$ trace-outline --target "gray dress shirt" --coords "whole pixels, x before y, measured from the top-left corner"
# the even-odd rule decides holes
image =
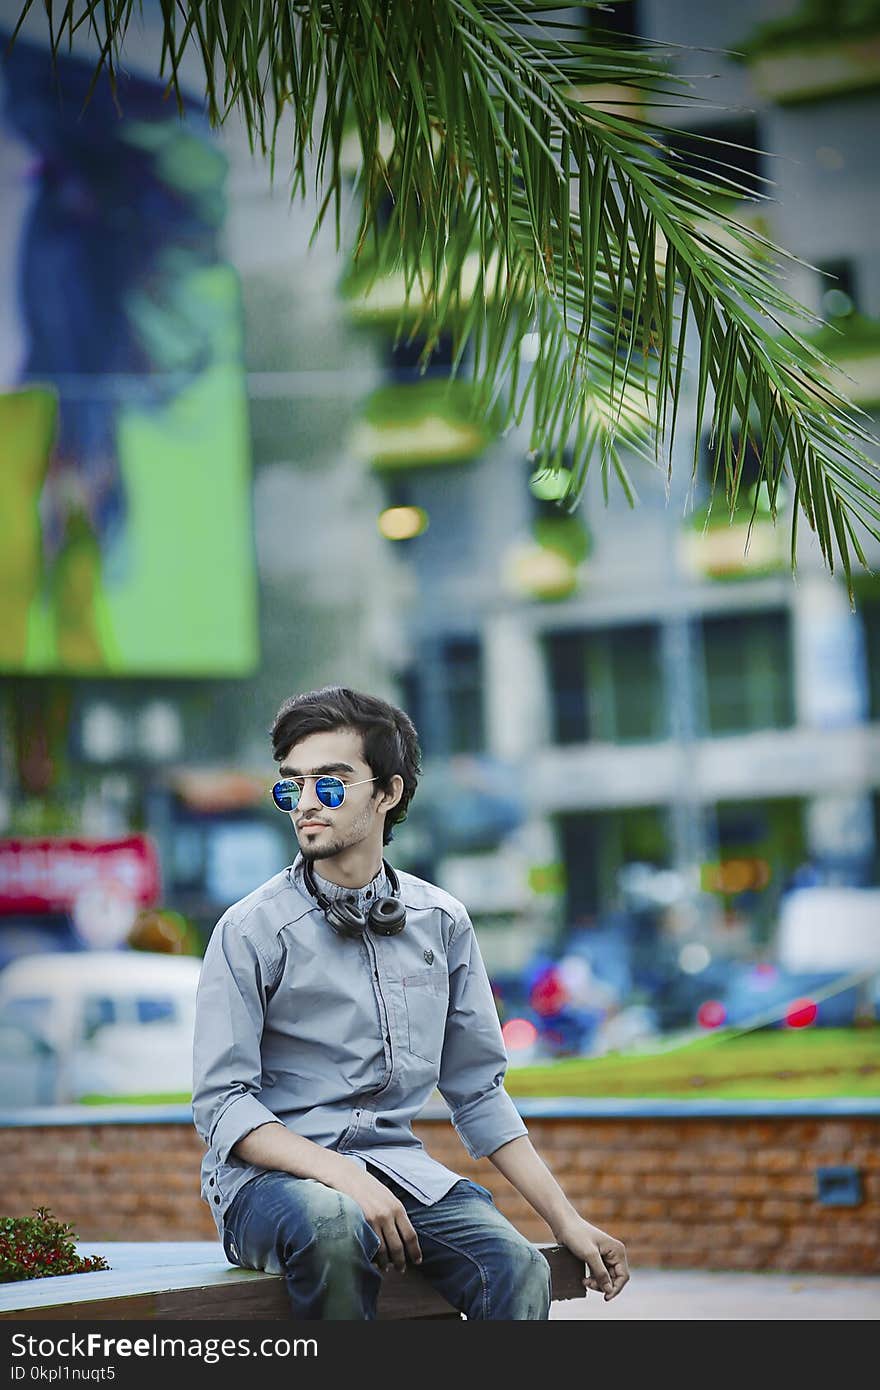
[[[193,1113],[196,1128],[208,1148],[202,1163],[202,1191],[222,1237],[224,1213],[241,1186],[262,1171],[231,1152],[238,1141],[263,1123],[279,1121],[300,1135],[386,1173],[426,1205],[438,1201],[460,1177],[432,1158],[412,1132],[411,1123],[437,1087],[451,1110],[452,1123],[471,1157],[483,1157],[528,1130],[504,1087],[507,1058],[491,988],[470,919],[461,903],[434,885],[404,872],[398,875],[408,918],[402,933],[386,938],[367,930],[359,941],[337,935],[304,887],[300,856],[293,864],[229,909],[214,929],[204,957],[197,998],[194,1046]],[[355,895],[362,910],[390,889],[384,871]],[[316,876],[327,897],[348,892]]]

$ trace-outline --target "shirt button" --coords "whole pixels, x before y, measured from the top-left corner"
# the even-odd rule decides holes
[[[386,1039],[385,1037],[386,1042],[390,1043],[391,1042],[391,1038],[390,1033],[386,1035]]]
[[[374,971],[374,978],[378,981],[379,977],[378,971]]]
[[[220,1204],[220,1199],[219,1195],[215,1195],[213,1199],[214,1203],[216,1204]]]

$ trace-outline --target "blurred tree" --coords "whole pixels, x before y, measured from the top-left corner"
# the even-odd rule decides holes
[[[708,407],[717,448],[711,495],[722,489],[732,516],[737,504],[744,449],[754,444],[774,521],[783,477],[793,484],[791,560],[795,566],[798,514],[805,515],[829,568],[842,561],[852,601],[851,551],[866,568],[863,529],[880,540],[880,470],[864,449],[872,440],[861,415],[826,380],[831,365],[790,326],[815,317],[781,290],[778,272],[788,255],[728,212],[731,195],[755,196],[725,160],[725,145],[704,135],[699,174],[671,149],[672,131],[656,119],[666,105],[698,102],[664,66],[664,47],[617,31],[603,32],[600,0],[564,7],[544,0],[162,0],[164,73],[183,107],[178,69],[191,48],[203,62],[208,112],[213,124],[239,110],[254,144],[273,159],[282,122],[289,118],[293,192],[304,195],[313,176],[321,199],[318,226],[333,208],[339,243],[342,191],[352,143],[363,210],[355,250],[378,273],[403,272],[427,358],[443,332],[453,330],[456,365],[470,342],[482,408],[502,403],[509,419],[521,419],[531,403],[531,448],[537,464],[555,470],[568,446],[572,478],[567,503],[581,495],[589,462],[598,456],[606,495],[612,468],[632,502],[633,487],[617,446],[632,447],[654,461],[671,457],[687,340],[697,336],[696,453]],[[131,0],[46,0],[47,22],[55,50],[84,25],[101,43],[99,63],[112,82],[125,53]],[[572,15],[597,10],[586,26]]]

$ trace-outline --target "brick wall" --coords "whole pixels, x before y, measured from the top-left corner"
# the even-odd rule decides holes
[[[774,1116],[526,1117],[532,1141],[583,1216],[624,1240],[632,1268],[649,1267],[880,1273],[880,1115]],[[41,1122],[0,1127],[1,1213],[21,1216],[44,1204],[86,1240],[210,1239],[216,1235],[212,1219],[197,1190],[202,1146],[188,1119],[52,1123],[48,1115]],[[532,1240],[551,1240],[551,1232],[487,1159],[470,1160],[447,1119],[422,1119],[414,1128],[438,1160],[491,1189],[500,1208]],[[816,1168],[851,1164],[860,1170],[864,1200],[856,1207],[822,1206],[816,1197]]]
[[[753,1119],[754,1118],[528,1119],[532,1141],[581,1215],[624,1241],[631,1267],[822,1271],[880,1274],[880,1120],[874,1117]],[[437,1158],[491,1189],[501,1210],[532,1240],[552,1240],[552,1233],[488,1160],[470,1161],[449,1125],[422,1126],[423,1141]],[[863,1201],[858,1207],[830,1207],[818,1203],[815,1168],[850,1163],[861,1170]]]

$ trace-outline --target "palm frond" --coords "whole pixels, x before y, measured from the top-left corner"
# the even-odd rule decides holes
[[[795,567],[798,510],[804,513],[829,568],[842,563],[852,600],[851,553],[865,566],[860,531],[880,540],[880,471],[867,451],[873,441],[862,414],[828,384],[827,363],[790,326],[818,321],[782,290],[775,273],[794,258],[714,206],[719,196],[743,191],[723,163],[697,177],[668,154],[670,129],[623,104],[591,100],[590,89],[609,84],[631,90],[655,112],[670,104],[700,105],[663,64],[672,50],[650,43],[611,45],[559,16],[553,0],[162,0],[164,74],[176,95],[184,53],[196,48],[204,67],[208,115],[217,124],[238,108],[254,144],[273,158],[285,115],[293,115],[293,189],[303,195],[314,170],[321,224],[332,206],[340,238],[341,147],[353,121],[361,151],[358,186],[363,207],[355,253],[370,256],[378,270],[400,269],[421,303],[418,327],[430,346],[448,325],[455,333],[458,362],[469,342],[486,410],[503,398],[509,422],[532,410],[531,447],[537,462],[553,464],[567,443],[573,450],[576,491],[582,490],[591,461],[598,454],[605,484],[612,468],[630,494],[618,446],[671,456],[684,387],[683,361],[692,337],[697,339],[696,437],[708,409],[717,458],[712,493],[722,492],[733,514],[739,493],[743,447],[750,438],[758,452],[774,519],[783,477],[793,484],[791,555]],[[114,81],[133,9],[132,0],[45,0],[51,42],[56,50],[84,25],[96,33],[101,54],[95,66]],[[480,259],[476,287],[466,294],[463,283],[474,250]],[[392,215],[383,226],[382,206],[391,192]],[[526,363],[524,345],[538,343],[534,359]],[[731,442],[735,429],[742,442],[735,458]]]

